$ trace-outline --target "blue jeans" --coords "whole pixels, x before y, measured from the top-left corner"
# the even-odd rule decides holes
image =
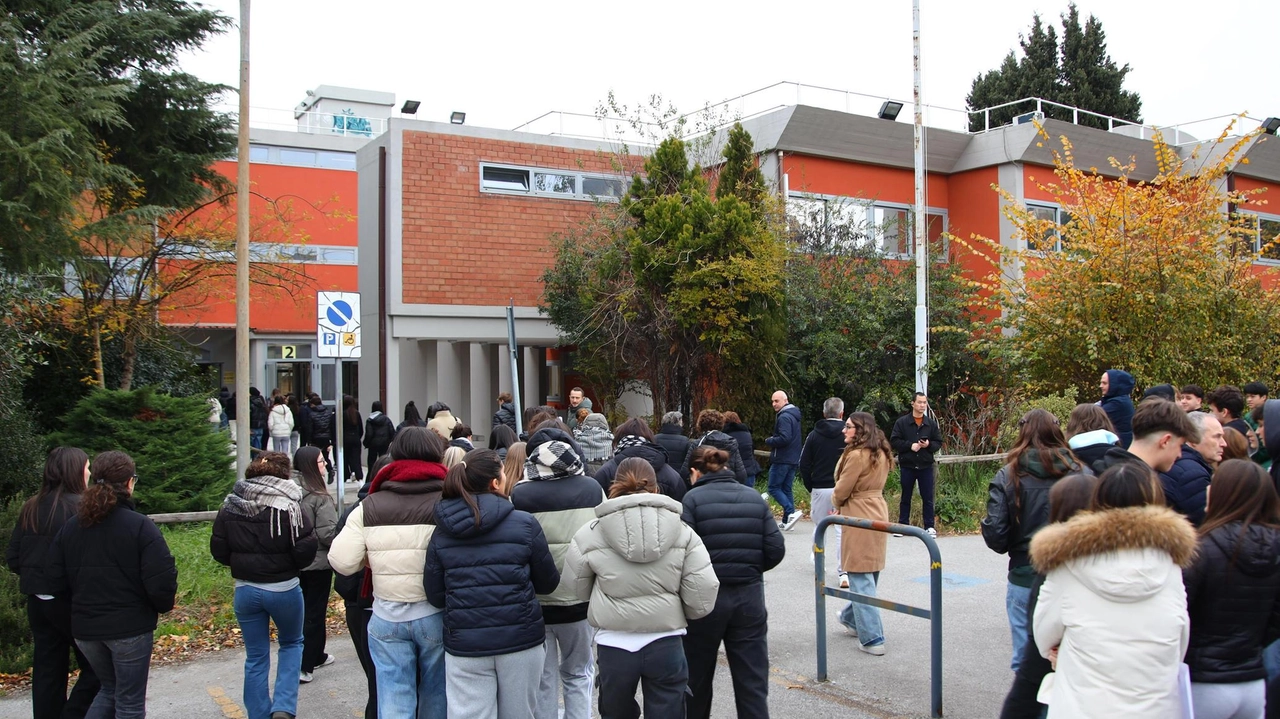
[[[86,719],[132,719],[145,717],[145,699],[153,641],[153,631],[131,637],[112,640],[76,640],[76,644],[87,659],[100,682],[100,688],[86,714]]]
[[[1270,683],[1280,676],[1280,640],[1276,640],[1264,648],[1262,656],[1267,675],[1267,681]]]
[[[851,601],[841,612],[839,617],[842,624],[852,628],[857,632],[859,641],[865,646],[883,643],[884,639],[880,610],[873,606]],[[847,576],[850,584],[849,592],[876,598],[876,588],[879,572],[869,573],[848,572]]]
[[[376,669],[379,712],[380,716],[402,719],[446,719],[447,712],[444,647],[443,642],[443,612],[407,622],[391,622],[374,615],[370,619],[368,627],[369,648]]]
[[[770,465],[768,477],[768,494],[783,508],[783,521],[796,511],[793,498],[793,487],[798,465],[792,464],[784,464],[775,462]]]
[[[268,719],[273,712],[283,711],[291,715],[297,715],[297,700],[303,648],[304,605],[300,586],[280,593],[249,586],[235,588],[233,608],[242,633],[246,655],[244,671],[243,700],[249,719]],[[279,644],[273,699],[268,688],[270,665],[270,625],[273,620],[276,626]]]
[[[1031,588],[1023,587],[1008,582],[1006,597],[1006,607],[1011,634],[1013,654],[1011,662],[1011,667],[1015,673],[1018,669],[1028,640],[1029,630],[1028,604],[1031,594]]]
[[[265,429],[251,429],[251,446],[260,450],[265,449],[265,445],[264,441],[265,433]]]

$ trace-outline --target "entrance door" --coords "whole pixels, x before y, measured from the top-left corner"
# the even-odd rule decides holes
[[[311,362],[285,362],[274,362],[274,387],[279,389],[283,394],[294,394],[302,403],[311,390]]]

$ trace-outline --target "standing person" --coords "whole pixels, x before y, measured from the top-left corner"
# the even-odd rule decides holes
[[[539,521],[497,493],[502,486],[501,464],[493,450],[473,450],[446,475],[442,498],[436,509],[437,529],[429,543],[423,580],[429,602],[444,610],[446,695],[449,716],[482,719],[529,719],[539,708],[539,683],[546,655],[543,613],[536,595],[552,593],[561,579]],[[584,654],[590,662],[589,640]],[[586,686],[589,705],[590,682]]]
[[[290,456],[290,438],[294,428],[294,421],[293,414],[288,407],[286,398],[282,396],[277,396],[269,414],[267,424],[272,443],[271,450]]]
[[[465,453],[475,449],[472,431],[470,427],[464,423],[460,422],[454,426],[450,436],[448,446],[462,449]]]
[[[54,593],[57,587],[50,573],[51,553],[55,538],[67,520],[77,513],[91,474],[88,455],[78,448],[56,447],[46,458],[42,483],[37,493],[22,504],[6,550],[6,560],[10,571],[19,576],[19,591],[27,597],[27,614],[33,641],[31,704],[34,719],[80,719],[85,716],[101,685],[88,660],[75,643],[72,633],[72,603],[68,592]],[[81,673],[68,697],[69,655],[73,650]]]
[[[670,463],[680,462],[687,452],[691,440],[684,433],[682,414],[676,410],[663,414],[659,430],[654,437],[654,442],[664,449]]]
[[[1043,409],[1033,409],[1020,419],[1017,439],[1008,455],[1007,464],[997,471],[990,483],[985,517],[981,523],[983,539],[991,550],[1009,556],[1007,581],[1006,608],[1012,641],[1012,671],[1018,671],[1030,630],[1028,604],[1036,573],[1030,562],[1029,549],[1033,536],[1049,522],[1051,489],[1059,479],[1069,474],[1089,472],[1072,453],[1054,415]]]
[[[748,479],[744,463],[740,455],[738,443],[730,436],[721,431],[725,422],[723,414],[713,409],[704,409],[698,413],[695,424],[698,435],[696,439],[690,442],[688,451],[678,464],[683,489],[687,490],[690,476],[690,466],[693,450],[699,446],[712,446],[725,451],[729,454],[729,467],[739,481],[745,484]],[[658,477],[661,485],[663,478],[659,473]]]
[[[1159,399],[1151,399],[1140,404],[1131,421],[1133,439],[1128,448],[1110,447],[1093,468],[1105,470],[1119,463],[1138,462],[1157,472],[1167,472],[1181,455],[1184,442],[1199,443],[1200,439],[1199,431],[1192,421],[1176,404]]]
[[[767,495],[776,501],[783,510],[783,529],[790,530],[804,515],[794,506],[793,493],[794,480],[799,465],[802,446],[800,410],[790,403],[786,392],[779,390],[773,394],[771,402],[776,415],[774,433],[765,441],[771,452]]]
[[[840,515],[888,521],[888,509],[883,497],[883,488],[893,464],[891,448],[882,431],[875,425],[874,418],[866,413],[852,413],[844,425],[845,448],[836,468],[836,482],[832,500]],[[887,551],[887,536],[883,533],[851,527],[843,527],[841,563],[846,573],[851,591],[875,598],[879,572],[883,570]],[[851,602],[840,612],[840,621],[859,642],[860,650],[879,657],[885,653],[885,641],[879,609],[868,605]]]
[[[335,432],[335,416],[334,409],[324,404],[318,394],[312,394],[309,401],[308,422],[309,445],[320,449],[327,468],[327,480],[329,484],[333,484],[336,474],[336,468],[330,454],[330,450],[333,444]]]
[[[584,474],[582,458],[577,456],[565,433],[555,427],[536,430],[526,446],[525,480],[516,484],[509,495],[516,510],[530,513],[540,524],[557,572],[562,572],[569,546],[577,532],[595,519],[595,509],[605,498],[599,483]],[[545,624],[546,653],[538,692],[536,718],[557,719],[560,690],[564,690],[564,719],[589,719],[594,673],[594,659],[591,646],[594,633],[587,620],[588,605],[576,597],[569,586],[562,585],[539,593],[538,599]]]
[[[593,410],[593,405],[591,400],[585,396],[584,391],[579,387],[575,387],[570,390],[568,397],[569,403],[566,414],[566,421],[571,431],[577,427],[577,414],[580,409],[587,409],[589,412]]]
[[[1135,383],[1133,376],[1124,370],[1109,369],[1102,374],[1100,381],[1102,397],[1098,403],[1107,414],[1121,443],[1122,448],[1128,448],[1133,438],[1131,422],[1135,411],[1131,396]]]
[[[303,430],[305,423],[304,407],[300,405],[298,399],[293,393],[287,394],[287,405],[291,412],[294,424],[294,428],[290,435],[290,447],[289,456],[292,457],[300,446],[305,446],[309,444],[306,437],[303,436]]]
[[[177,588],[177,567],[162,534],[151,520],[137,511],[132,497],[138,479],[133,459],[123,452],[109,451],[96,455],[91,464],[90,486],[83,494],[76,514],[66,521],[50,548],[48,571],[53,597],[71,595],[71,634],[101,685],[85,716],[94,717],[140,718],[145,716],[145,699],[153,641],[158,615],[173,609]]]
[[[423,421],[414,401],[410,400],[406,405],[404,409],[403,420],[396,428],[396,434],[405,427],[425,427],[425,422]]]
[[[498,395],[497,399],[498,409],[494,413],[492,419],[492,427],[505,426],[509,428],[514,434],[516,429],[516,417],[512,394],[509,392],[503,392]]]
[[[1110,448],[1119,446],[1119,439],[1106,412],[1099,405],[1082,403],[1073,408],[1068,418],[1065,434],[1073,454],[1084,464],[1092,469]],[[1100,466],[1094,473],[1099,473],[1105,469],[1105,464]]]
[[[1268,641],[1280,634],[1280,619],[1275,608],[1280,604],[1280,500],[1268,475],[1259,465],[1245,460],[1225,462],[1214,475],[1210,503],[1199,532],[1199,550],[1193,563],[1183,571],[1192,633],[1185,660],[1190,669],[1192,696],[1196,719],[1262,718],[1266,702],[1266,670],[1261,652]]]
[[[462,424],[462,420],[454,415],[449,407],[441,402],[436,402],[429,406],[426,427],[438,434],[447,445],[453,438],[453,431],[458,425]]]
[[[1242,417],[1245,411],[1245,399],[1243,394],[1238,388],[1228,385],[1224,385],[1216,388],[1209,393],[1206,399],[1212,413],[1217,417],[1224,428],[1232,428],[1238,431],[1248,439],[1252,433],[1248,424]],[[1254,448],[1256,442],[1250,440],[1250,449]]]
[[[230,423],[231,415],[230,403],[232,400],[232,395],[228,387],[224,385],[220,389],[217,396],[221,407],[220,428],[226,429]]]
[[[1196,411],[1186,415],[1200,432],[1199,442],[1187,440],[1181,447],[1181,454],[1169,469],[1159,474],[1166,502],[1169,506],[1185,516],[1197,527],[1204,521],[1207,495],[1214,469],[1221,462],[1226,443],[1222,426],[1213,415]]]
[[[524,465],[527,459],[526,450],[527,444],[523,442],[516,442],[507,448],[506,456],[503,461],[503,475],[504,481],[503,496],[513,496],[514,488],[517,483],[524,479]]]
[[[890,441],[892,448],[898,455],[902,491],[899,505],[898,524],[910,525],[911,504],[914,488],[918,483],[922,502],[922,521],[925,531],[931,536],[936,537],[934,500],[935,494],[935,465],[934,454],[941,448],[942,440],[940,429],[936,421],[928,415],[928,398],[923,392],[914,392],[911,412],[899,418],[893,426]]]
[[[846,444],[844,435],[845,427],[843,416],[844,403],[841,398],[833,397],[823,401],[823,418],[817,422],[805,440],[800,458],[799,473],[803,486],[810,492],[811,518],[815,523],[823,517],[837,513],[832,501],[832,494],[834,490],[836,466],[844,451]],[[831,556],[841,557],[840,544],[842,532],[838,528],[834,533]],[[841,563],[838,559],[836,565],[840,588],[849,588],[849,582]]]
[[[517,442],[517,436],[514,430],[505,425],[495,425],[491,430],[488,447],[496,452],[501,460],[505,462],[509,447]]]
[[[609,493],[621,462],[629,458],[639,458],[645,460],[654,471],[660,491],[678,501],[683,498],[686,488],[679,473],[669,463],[665,451],[653,441],[654,436],[648,424],[639,418],[632,418],[620,425],[614,432],[615,442],[615,454],[595,473],[594,477],[605,493]],[[725,441],[732,442],[726,435]]]
[[[265,439],[269,409],[267,402],[256,387],[250,387],[250,416],[251,446],[260,450],[266,449]]]
[[[767,504],[758,500],[754,489],[743,486],[726,467],[729,454],[712,446],[697,447],[691,462],[692,487],[683,499],[683,520],[701,537],[720,585],[714,609],[705,617],[690,621],[683,642],[689,673],[688,719],[707,719],[710,715],[718,654],[722,641],[730,669],[737,715],[741,719],[768,719],[768,679],[767,615],[762,574],[778,565],[784,557],[786,544]]]
[[[749,426],[742,421],[738,413],[731,411],[723,412],[724,422],[722,431],[735,440],[745,474],[744,478],[739,482],[754,489],[757,478],[761,471],[759,463],[755,456],[754,443]]]
[[[363,445],[368,451],[367,463],[371,473],[374,466],[382,455],[386,454],[396,432],[394,424],[390,418],[383,413],[383,404],[379,401],[374,401],[371,405],[371,411],[366,421],[364,434]]]
[[[707,551],[698,535],[681,520],[683,506],[671,497],[658,494],[657,480],[650,464],[637,456],[621,461],[607,500],[595,508],[596,520],[577,532],[566,556],[563,583],[572,588],[578,601],[589,602],[588,620],[598,631],[596,637],[600,678],[599,711],[601,719],[633,719],[640,713],[634,699],[638,685],[643,681],[644,717],[683,717],[689,673],[682,641],[689,620],[707,616],[715,607],[719,585]]]
[[[315,558],[299,575],[304,607],[303,637],[304,641],[300,677],[300,683],[312,682],[314,668],[334,664],[334,656],[326,653],[326,617],[329,598],[333,582],[333,572],[327,560],[328,550],[335,536],[338,517],[336,504],[325,486],[323,458],[317,448],[307,447],[299,450],[293,461],[304,493],[300,502],[304,516],[314,528],[318,542]]]
[[[245,645],[243,700],[250,719],[293,719],[297,714],[297,698],[303,651],[304,603],[299,574],[314,561],[318,546],[317,536],[301,505],[303,490],[290,479],[289,458],[281,454],[265,451],[245,469],[245,477],[235,483],[215,518],[209,547],[214,560],[229,567],[235,581],[234,610]],[[275,624],[279,640],[274,693],[268,687],[271,642],[269,622]]]
[[[596,413],[590,413],[573,431],[574,438],[583,450],[587,468],[587,474],[593,475],[613,454],[613,434],[604,415]]]
[[[363,481],[363,470],[361,460],[361,451],[364,432],[364,424],[355,399],[350,395],[343,395],[343,406],[343,478],[344,482],[354,481],[358,482]]]
[[[366,566],[371,570],[361,588],[361,597],[373,597],[372,614],[368,626],[370,652],[376,667],[379,711],[385,716],[446,719],[443,620],[439,609],[428,601],[423,581],[427,549],[436,525],[436,508],[441,496],[446,470],[442,462],[445,446],[439,435],[423,427],[403,427],[390,447],[391,462],[370,483],[368,496],[349,514],[346,525],[330,547],[329,562],[335,571],[351,576]]]
[[[1128,461],[1105,471],[1099,480],[1091,511],[1045,527],[1031,541],[1031,556],[1036,569],[1046,575],[1033,618],[1034,637],[1042,655],[1055,663],[1054,682],[1041,690],[1048,698],[1048,719],[1108,716],[1159,719],[1177,716],[1177,676],[1191,634],[1181,568],[1191,564],[1197,543],[1193,527],[1173,510],[1164,507],[1159,481],[1148,466]],[[1176,409],[1172,403],[1150,400]]]
[[[1179,393],[1177,403],[1183,410],[1188,412],[1197,411],[1202,411],[1205,394],[1204,390],[1200,386],[1193,384],[1189,384],[1182,387]]]

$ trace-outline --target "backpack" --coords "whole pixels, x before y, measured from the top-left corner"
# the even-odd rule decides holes
[[[254,429],[265,428],[267,421],[268,411],[264,400],[260,397],[250,397],[250,426]]]

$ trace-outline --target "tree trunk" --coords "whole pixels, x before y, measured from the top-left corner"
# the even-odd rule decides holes
[[[95,383],[99,389],[106,389],[105,380],[105,374],[102,353],[101,329],[96,323],[91,328],[91,333],[95,378]]]
[[[118,389],[122,391],[130,391],[137,357],[137,339],[130,327],[126,326],[123,333],[122,370]]]

